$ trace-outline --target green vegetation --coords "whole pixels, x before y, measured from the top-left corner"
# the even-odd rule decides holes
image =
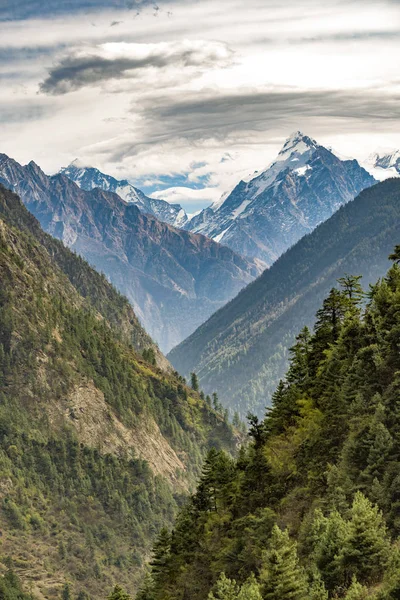
[[[261,417],[266,406],[271,404],[272,395],[279,381],[286,372],[289,355],[288,349],[293,345],[300,324],[311,328],[314,324],[315,313],[330,290],[345,272],[362,274],[365,288],[386,272],[387,257],[400,238],[400,180],[389,180],[363,191],[357,198],[340,209],[329,219],[303,238],[282,256],[254,282],[241,291],[238,296],[218,311],[186,340],[169,353],[168,358],[182,374],[197,373],[200,385],[208,394],[217,389],[224,405],[244,417],[249,410]]]
[[[290,365],[285,378],[279,384],[273,396],[273,404],[262,421],[250,414],[249,444],[243,446],[236,461],[221,450],[210,449],[196,492],[182,508],[172,531],[164,530],[156,543],[149,575],[138,597],[142,600],[328,600],[394,600],[400,598],[400,504],[399,500],[400,446],[400,344],[400,272],[398,250],[390,256],[394,263],[385,277],[372,285],[365,300],[358,275],[339,278],[339,287],[332,288],[318,311],[313,333],[304,327],[290,350]]]
[[[127,301],[81,259],[43,233],[15,195],[0,189],[0,514],[1,547],[0,563],[20,574],[35,596],[80,600],[99,597],[116,582],[134,591],[155,535],[167,524],[171,524],[178,508],[198,477],[205,454],[211,448],[233,450],[236,438],[231,425],[170,370],[161,370],[157,364],[167,364],[138,322]]]
[[[21,583],[17,576],[9,569],[5,574],[5,575],[0,577],[0,596],[1,600],[32,600],[32,596],[24,592],[22,588]]]

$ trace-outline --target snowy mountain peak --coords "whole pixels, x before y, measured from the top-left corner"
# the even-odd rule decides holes
[[[290,135],[285,142],[278,156],[279,158],[283,155],[289,155],[295,152],[301,154],[311,149],[315,149],[318,145],[316,141],[308,136],[304,134],[300,131],[296,131]]]
[[[67,167],[61,169],[60,173],[72,180],[83,190],[89,191],[95,188],[99,188],[105,191],[115,193],[127,203],[134,204],[144,213],[152,214],[160,220],[177,227],[181,227],[187,222],[187,215],[180,205],[175,204],[173,205],[161,199],[155,199],[147,197],[141,190],[135,187],[127,180],[118,180],[112,176],[108,175],[93,167],[84,166],[82,162],[76,159]]]
[[[364,163],[365,169],[378,180],[381,181],[393,177],[400,177],[400,150],[396,149],[379,149],[370,155]]]
[[[374,184],[375,180],[355,160],[341,159],[334,153],[300,131],[295,131],[285,142],[275,160],[262,172],[255,172],[248,178],[242,179],[230,193],[222,196],[220,200],[191,219],[186,226],[188,230],[204,234],[246,256],[255,256],[269,265],[283,252],[303,235],[310,231],[329,216],[342,205],[351,200],[364,188]]]

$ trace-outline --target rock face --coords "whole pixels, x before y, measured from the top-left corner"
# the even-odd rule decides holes
[[[264,265],[256,261],[244,259],[229,249],[203,236],[180,230],[158,220],[154,216],[142,213],[135,204],[128,204],[114,193],[95,188],[86,192],[64,175],[49,177],[33,162],[23,166],[5,155],[0,155],[0,183],[19,194],[25,205],[38,219],[44,229],[83,256],[109,279],[132,303],[143,325],[165,352],[185,338],[213,313],[234,296],[260,273]]]
[[[257,174],[248,181],[241,181],[225,199],[216,203],[191,219],[184,227],[188,230],[204,234],[221,243],[225,244],[242,255],[256,257],[270,265],[284,252],[304,235],[331,216],[340,206],[353,199],[361,191],[375,182],[374,178],[354,160],[342,160],[314,140],[300,132],[295,132],[285,143],[276,160],[262,174]]]
[[[139,189],[126,180],[118,180],[111,176],[103,173],[96,168],[84,166],[76,159],[67,167],[61,169],[59,173],[66,176],[76,183],[82,189],[88,191],[97,188],[115,193],[128,203],[134,203],[142,212],[151,214],[160,220],[176,227],[183,227],[188,219],[187,215],[183,208],[177,204],[171,204],[161,199],[154,199],[147,196]]]
[[[288,349],[293,345],[295,337],[305,325],[312,327],[315,321],[315,314],[332,287],[338,286],[337,279],[346,274],[363,275],[362,286],[368,291],[368,285],[386,273],[389,255],[400,240],[400,179],[390,179],[365,190],[353,201],[342,207],[309,235],[305,236],[284,254],[254,282],[241,291],[234,299],[214,315],[187,339],[169,353],[168,358],[175,368],[184,375],[195,371],[205,392],[218,390],[220,399],[228,406],[245,416],[249,410],[262,415],[287,367]]]

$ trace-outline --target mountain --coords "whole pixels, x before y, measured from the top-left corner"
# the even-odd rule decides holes
[[[399,408],[400,364],[399,341],[400,287],[400,244],[392,256],[395,263],[384,277],[373,284],[364,311],[358,279],[348,278],[343,289],[333,288],[318,307],[317,326],[313,335],[303,329],[301,319],[297,324],[298,335],[287,374],[275,392],[273,406],[262,421],[250,418],[250,440],[240,451],[236,461],[216,450],[209,451],[197,490],[181,510],[172,531],[163,530],[157,539],[150,564],[151,576],[145,580],[137,600],[398,600],[400,587],[399,534],[400,413]],[[376,193],[400,188],[398,183],[374,189]]]
[[[400,177],[400,150],[378,150],[370,155],[364,164],[365,169],[376,179],[380,181],[393,177]]]
[[[375,181],[371,175],[354,160],[341,160],[331,151],[320,145],[314,140],[298,131],[290,136],[279,153],[277,158],[264,172],[255,174],[249,181],[240,181],[233,191],[221,200],[192,218],[185,226],[187,230],[204,234],[225,245],[244,256],[257,257],[270,266],[283,252],[329,217],[341,206],[355,197],[361,190],[372,185]]]
[[[188,218],[183,208],[177,204],[170,204],[164,200],[147,197],[141,190],[135,187],[126,180],[118,180],[111,176],[103,173],[97,169],[83,164],[76,158],[68,167],[61,168],[60,173],[66,176],[76,183],[82,189],[88,191],[98,188],[118,194],[126,202],[135,204],[142,212],[150,214],[156,217],[160,220],[176,227],[182,227],[187,222]]]
[[[169,353],[168,358],[180,373],[196,372],[205,391],[217,389],[222,402],[244,415],[250,410],[262,415],[265,405],[270,405],[272,394],[279,380],[285,373],[289,348],[293,345],[300,323],[312,327],[316,310],[328,292],[344,274],[363,275],[363,288],[385,273],[388,253],[400,239],[400,180],[390,179],[365,190],[353,201],[342,207],[329,219],[303,238],[282,256],[254,282],[239,293],[237,297],[217,312],[187,339]]]
[[[1,573],[6,565],[22,576],[28,590],[39,598],[77,597],[99,599],[118,581],[134,591],[155,534],[164,526],[170,524],[178,507],[197,479],[203,456],[210,447],[223,447],[233,452],[238,438],[224,416],[215,411],[176,374],[155,365],[153,344],[141,327],[126,299],[81,258],[42,231],[38,223],[13,193],[0,186],[0,489]]]
[[[158,220],[154,216],[142,213],[134,204],[128,204],[114,193],[95,188],[90,191],[83,190],[63,174],[49,177],[33,162],[23,166],[4,155],[0,155],[0,182],[19,194],[25,205],[38,219],[44,229],[83,256],[109,279],[130,301],[145,328],[165,352],[177,344],[261,272],[263,265],[256,261],[244,259],[229,249],[203,236],[180,230]]]

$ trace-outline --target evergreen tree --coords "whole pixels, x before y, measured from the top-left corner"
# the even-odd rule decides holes
[[[261,593],[260,588],[255,577],[253,573],[252,573],[248,580],[242,585],[239,592],[237,596],[237,600],[263,600]]]
[[[344,597],[344,600],[366,600],[371,597],[369,593],[367,588],[359,583],[355,577],[353,577],[352,582]]]
[[[111,593],[107,598],[107,600],[131,600],[131,596],[124,591],[121,586],[117,585],[116,585]]]
[[[191,375],[191,386],[194,391],[198,392],[199,390],[199,383],[198,378],[196,373],[192,372]]]
[[[343,568],[338,557],[338,555],[342,548],[347,536],[347,525],[345,521],[335,509],[326,518],[320,510],[316,510],[310,533],[312,552],[312,561],[320,573],[326,588],[331,592],[343,584],[344,578]]]
[[[208,600],[237,600],[239,591],[239,589],[235,581],[230,579],[226,577],[225,573],[221,573],[219,578],[214,587],[214,591],[210,592],[208,596]]]
[[[360,283],[362,276],[360,275],[357,276],[345,274],[344,276],[338,279],[338,281],[342,289],[344,294],[348,299],[351,306],[356,307],[360,304],[365,294],[362,287]]]
[[[308,380],[309,374],[309,362],[311,347],[311,334],[308,327],[304,327],[296,338],[296,344],[289,349],[290,357],[290,366],[286,378],[289,383],[294,383],[300,387],[304,387]]]
[[[351,518],[347,530],[347,534],[339,555],[339,559],[348,578],[355,577],[361,582],[376,582],[383,573],[389,559],[389,540],[382,514],[377,507],[372,505],[370,501],[360,492],[356,492],[350,513]]]
[[[169,557],[171,541],[171,536],[166,527],[162,528],[156,541],[154,545],[153,552],[153,556],[150,565],[152,569],[152,576],[156,579],[159,574],[163,573],[167,563]]]
[[[297,546],[295,542],[290,540],[287,530],[281,531],[279,527],[275,525],[272,531],[269,550],[265,552],[263,568],[261,575],[261,580],[263,584],[263,596],[264,600],[307,600],[307,584],[304,572],[299,565],[297,553]]]
[[[388,258],[397,264],[400,263],[400,245],[396,245],[394,249],[393,253],[390,254]]]

